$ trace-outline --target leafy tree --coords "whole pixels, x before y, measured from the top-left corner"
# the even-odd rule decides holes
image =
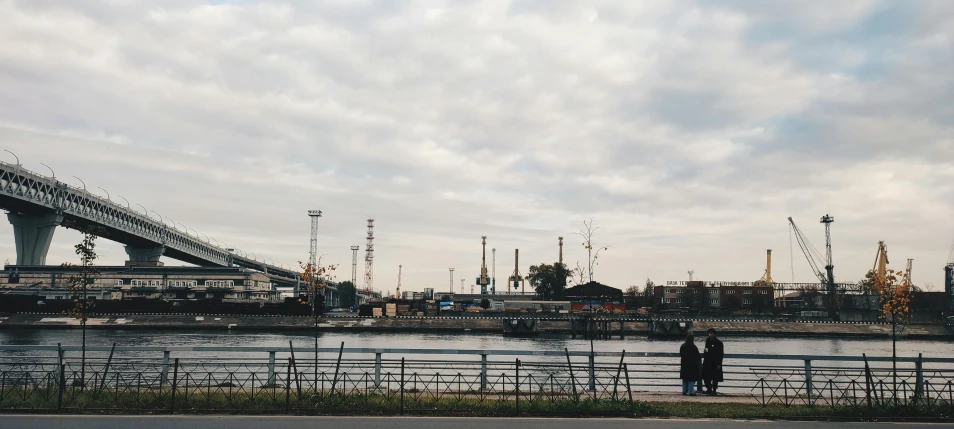
[[[645,285],[642,291],[643,298],[646,306],[652,306],[654,300],[654,296],[655,291],[654,290],[655,284],[647,277]]]
[[[545,300],[561,300],[565,298],[565,292],[567,281],[573,274],[565,265],[558,262],[553,264],[541,264],[530,267],[527,279],[535,290],[538,296]]]
[[[317,264],[306,263],[298,262],[302,270],[300,275],[308,293],[312,314],[314,318],[314,358],[316,363],[315,368],[315,378],[317,381],[318,373],[318,356],[319,330],[318,325],[319,319],[318,315],[322,312],[324,305],[324,292],[329,284],[333,279],[331,274],[337,267],[333,265],[325,266],[320,266],[320,258]]]
[[[337,288],[338,288],[340,306],[343,307],[349,308],[355,305],[357,301],[357,289],[354,284],[350,281],[345,281],[338,284]]]
[[[95,249],[96,245],[96,238],[105,235],[105,230],[100,227],[92,227],[84,226],[71,222],[64,222],[64,226],[81,231],[83,239],[74,246],[74,253],[80,257],[80,264],[78,268],[78,272],[67,279],[66,285],[75,304],[71,309],[67,310],[67,314],[80,319],[82,336],[81,345],[82,352],[81,363],[81,373],[80,380],[76,383],[80,386],[85,386],[86,354],[86,326],[90,310],[93,305],[88,296],[88,286],[95,283],[95,278],[99,275],[99,271],[94,264],[98,257]],[[67,262],[64,266],[73,266]]]
[[[898,327],[902,327],[911,314],[910,305],[913,293],[912,286],[904,272],[888,269],[884,275],[872,270],[868,272],[862,284],[870,290],[879,296],[880,314],[881,319],[891,324],[892,328],[892,352],[894,387],[896,393],[897,389],[896,347]]]
[[[489,299],[485,298],[483,298],[480,303],[480,307],[483,309],[489,309],[491,304],[490,303]]]

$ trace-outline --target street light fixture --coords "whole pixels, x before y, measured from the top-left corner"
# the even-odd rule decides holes
[[[102,190],[106,193],[108,201],[111,202],[111,198],[109,193],[104,188],[100,187],[96,187]]]
[[[16,164],[18,168],[21,166],[19,158],[12,152],[8,150],[4,150],[14,156],[16,159]]]
[[[54,179],[55,182],[55,173],[52,168],[47,165],[43,163],[39,163],[44,166],[50,170],[52,174],[52,178]]]
[[[72,176],[75,178],[80,181],[83,185],[83,190],[88,193],[87,188],[86,190],[86,185],[84,181],[76,176]]]
[[[127,210],[130,210],[131,212],[131,207],[129,202],[126,198],[121,196],[122,195],[118,195],[118,197],[123,199],[126,203],[127,205]]]

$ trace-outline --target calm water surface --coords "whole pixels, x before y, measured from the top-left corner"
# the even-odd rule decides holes
[[[499,335],[478,334],[376,333],[324,333],[319,335],[319,347],[336,348],[343,342],[349,348],[394,348],[516,350],[554,350],[589,351],[591,341],[558,337],[526,339],[506,338]],[[228,346],[287,347],[290,340],[297,347],[310,347],[314,345],[314,337],[303,332],[281,333],[202,331],[89,330],[87,334],[88,345],[109,346],[115,343],[121,346]],[[856,356],[866,353],[870,356],[891,356],[891,340],[876,340],[821,338],[791,338],[723,337],[726,353],[794,354],[807,355]],[[21,329],[0,330],[0,345],[78,345],[80,341],[80,330]],[[596,351],[617,352],[623,350],[630,352],[677,352],[681,341],[677,339],[665,340],[632,337],[624,340],[594,341]],[[927,357],[954,357],[954,341],[933,341],[903,340],[898,343],[898,355],[915,357],[921,352]],[[697,344],[702,345],[702,339],[697,339]]]

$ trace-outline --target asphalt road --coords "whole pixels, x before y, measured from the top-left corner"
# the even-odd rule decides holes
[[[804,428],[821,429],[845,428],[849,429],[918,428],[954,428],[954,424],[896,423],[845,423],[714,420],[642,419],[550,419],[528,418],[454,418],[386,417],[377,418],[361,417],[299,417],[277,416],[34,416],[0,414],[0,429],[113,429],[124,428],[147,429],[274,429],[295,428],[428,429],[486,429],[490,428],[517,429],[579,429],[584,426],[598,425],[602,429],[722,429],[737,428],[800,429]]]

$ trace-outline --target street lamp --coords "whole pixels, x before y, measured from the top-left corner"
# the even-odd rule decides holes
[[[127,205],[127,209],[130,210],[131,210],[131,207],[129,202],[126,198],[121,196],[122,195],[118,195],[118,197],[123,199],[126,203]]]
[[[8,150],[4,150],[14,156],[16,159],[16,164],[18,168],[21,166],[19,158],[12,152]]]
[[[107,198],[109,202],[111,202],[111,198],[109,193],[103,188],[97,186],[97,188],[101,189],[102,190],[107,194]]]
[[[72,176],[75,178],[80,181],[83,185],[83,190],[88,193],[87,188],[86,190],[86,185],[84,181],[76,176]]]
[[[50,170],[52,174],[52,178],[55,180],[55,173],[52,168],[47,165],[43,163],[39,163],[44,166]]]

